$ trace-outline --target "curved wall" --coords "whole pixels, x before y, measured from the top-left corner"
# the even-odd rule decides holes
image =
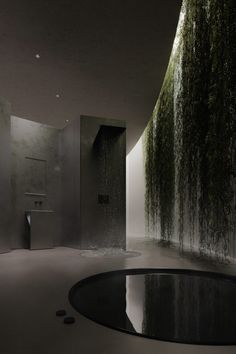
[[[236,197],[235,174],[236,148],[235,125],[236,107],[235,103],[236,61],[236,25],[235,21],[236,7],[235,2],[230,0],[219,1],[211,0],[204,3],[194,0],[184,0],[180,16],[178,28],[164,82],[150,121],[145,131],[145,203],[148,231],[151,236],[167,241],[177,241],[182,248],[187,247],[200,252],[223,258],[235,257],[235,228],[236,222],[235,203]],[[136,182],[137,174],[133,173],[132,189],[137,184],[136,193],[139,193],[140,188]],[[129,192],[129,201],[138,199]],[[138,210],[134,201],[133,210]],[[132,221],[139,217],[132,215]]]

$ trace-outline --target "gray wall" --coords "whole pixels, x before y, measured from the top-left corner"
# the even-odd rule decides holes
[[[16,117],[11,117],[11,141],[12,161],[11,170],[12,202],[12,231],[11,244],[12,248],[18,248],[27,247],[26,239],[27,227],[25,216],[25,210],[40,209],[54,210],[55,214],[54,245],[60,245],[61,239],[61,169],[59,151],[60,132],[58,129],[27,120]],[[35,205],[35,201],[41,201],[42,205]]]
[[[62,233],[62,244],[66,246],[77,247],[81,246],[79,237],[80,231],[80,122],[79,118],[71,122],[62,130],[61,135],[62,182],[62,210],[63,214]]]
[[[124,123],[118,121],[88,117],[77,118],[61,131],[51,127],[16,117],[11,117],[11,192],[12,212],[11,247],[16,248],[28,247],[27,237],[28,230],[25,215],[26,210],[45,209],[54,210],[56,215],[54,234],[54,246],[61,245],[86,248],[95,247],[120,247],[125,248],[125,229],[126,225],[125,218],[125,134]],[[110,198],[108,205],[98,204],[98,194],[108,194]],[[93,144],[101,125],[109,126],[102,130],[95,149]],[[104,164],[104,141],[106,146],[108,165]],[[35,205],[36,201],[41,201],[42,205]]]
[[[12,222],[10,218],[10,199],[11,201],[10,192],[11,194],[10,185],[10,106],[4,99],[0,98],[0,140],[1,144],[0,153],[0,252],[4,252],[10,250],[10,226]]]
[[[126,199],[125,192],[126,166],[125,162],[126,154],[126,134],[124,122],[119,121],[85,116],[81,116],[80,153],[81,159],[80,163],[81,169],[81,178],[80,182],[81,190],[80,206],[81,232],[81,248],[113,247],[126,248]],[[98,200],[98,195],[102,196],[110,196],[108,204]]]

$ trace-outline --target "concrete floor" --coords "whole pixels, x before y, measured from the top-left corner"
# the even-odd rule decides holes
[[[113,258],[99,257],[86,258],[81,256],[79,250],[64,248],[38,251],[16,250],[9,253],[0,255],[0,339],[0,354],[140,354],[179,354],[198,354],[236,354],[236,346],[194,346],[157,341],[126,334],[99,325],[85,318],[73,310],[68,301],[68,293],[71,287],[78,281],[83,278],[96,273],[112,270],[127,268],[152,267],[187,268],[218,271],[236,275],[236,265],[214,265],[197,260],[191,260],[187,257],[180,257],[177,251],[159,247],[151,241],[135,240],[129,240],[128,249],[141,252],[141,256],[131,258],[111,257]],[[64,325],[62,319],[55,316],[55,311],[61,308],[65,308],[69,314],[75,316],[77,322],[73,325]]]

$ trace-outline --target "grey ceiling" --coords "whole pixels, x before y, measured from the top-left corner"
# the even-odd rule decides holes
[[[127,120],[128,129],[127,149],[131,149],[141,134],[151,113],[161,86],[167,65],[175,33],[181,4],[181,0],[6,0],[0,0],[0,94],[12,104],[12,113],[20,117],[60,127],[64,127],[66,119],[71,120],[82,114]],[[39,60],[34,56],[39,53]],[[55,94],[61,95],[58,99]]]

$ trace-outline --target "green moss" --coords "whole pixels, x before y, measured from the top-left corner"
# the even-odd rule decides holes
[[[173,121],[173,84],[172,80],[168,79],[165,82],[155,109],[152,118],[149,123],[145,133],[146,151],[145,167],[146,179],[146,212],[148,223],[148,229],[149,233],[153,233],[156,229],[157,220],[160,220],[161,239],[169,241],[171,237],[173,224],[174,190],[174,144]],[[166,77],[172,77],[173,73],[173,66],[170,64],[167,71]]]
[[[196,238],[200,239],[200,252],[214,253],[222,257],[229,255],[230,242],[235,234],[236,217],[235,212],[236,138],[236,3],[232,0],[210,0],[206,1],[192,0],[183,0],[182,13],[177,33],[178,41],[174,46],[161,92],[152,116],[145,133],[146,212],[148,228],[150,233],[159,232],[160,225],[160,237],[165,240],[170,240],[173,234],[174,226],[174,213],[179,216],[175,220],[175,227],[178,231],[180,245],[183,249],[184,237],[193,246]]]

